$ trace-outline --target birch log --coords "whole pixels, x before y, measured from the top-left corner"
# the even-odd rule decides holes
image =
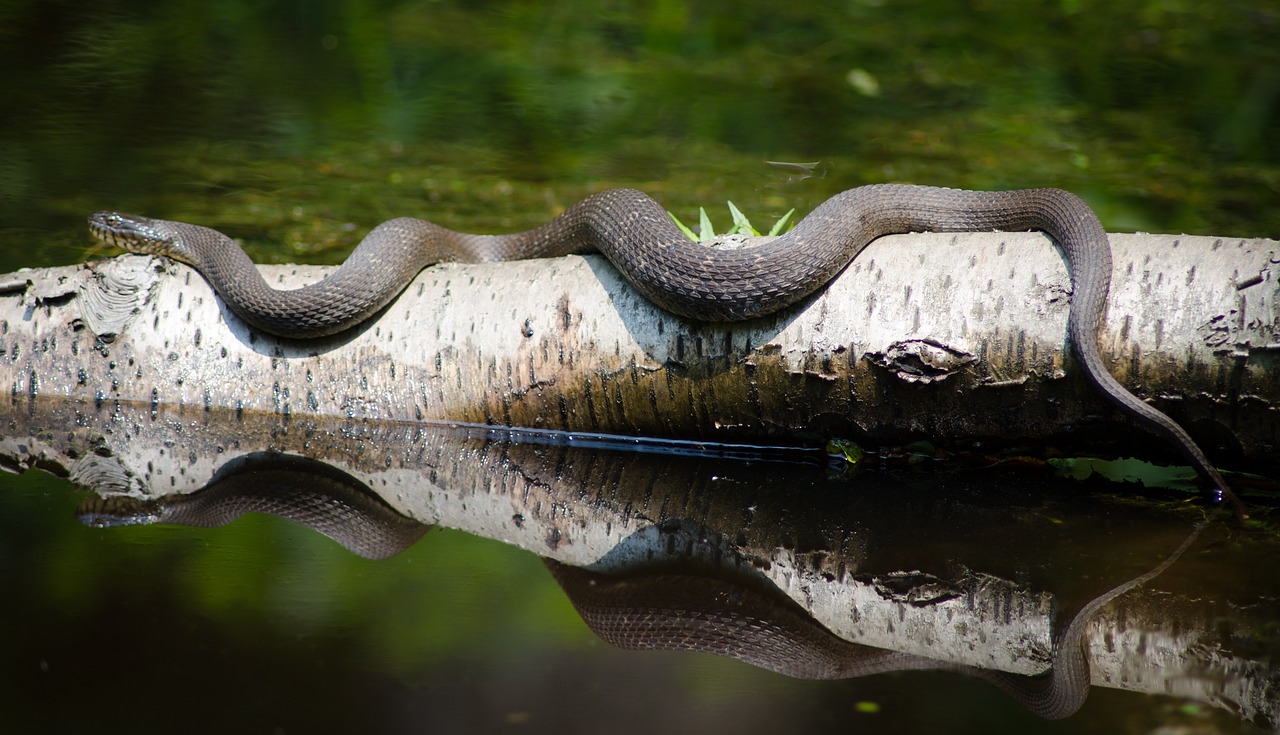
[[[1106,450],[1112,441],[1146,437],[1095,394],[1070,355],[1065,335],[1071,282],[1053,241],[1036,232],[894,235],[874,242],[828,287],[799,307],[758,320],[732,324],[695,323],[662,312],[636,293],[604,259],[592,256],[478,265],[443,264],[426,270],[374,321],[340,336],[307,342],[282,340],[254,332],[232,314],[198,274],[182,265],[144,255],[0,276],[0,386],[8,386],[13,406],[34,395],[305,415],[415,420],[426,419],[672,437],[748,440],[803,434],[839,435],[874,444],[927,438],[959,445],[1047,441],[1070,442],[1077,451]],[[1156,235],[1112,235],[1115,275],[1100,346],[1110,369],[1122,382],[1185,425],[1216,461],[1276,461],[1280,430],[1280,244],[1273,240]],[[324,276],[324,267],[263,267],[275,287],[296,287]],[[1144,449],[1174,455],[1152,438]]]

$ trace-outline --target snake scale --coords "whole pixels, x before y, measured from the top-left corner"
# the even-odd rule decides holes
[[[101,241],[127,250],[168,256],[197,268],[238,315],[257,328],[286,338],[309,338],[335,334],[365,321],[388,303],[425,267],[444,261],[481,262],[602,252],[640,292],[663,309],[697,321],[749,320],[791,306],[827,283],[875,239],[888,233],[1044,230],[1060,244],[1067,258],[1073,290],[1068,321],[1069,337],[1084,372],[1102,395],[1147,428],[1176,445],[1220,500],[1227,500],[1240,518],[1245,510],[1190,435],[1171,418],[1133,395],[1107,371],[1096,342],[1109,290],[1112,265],[1109,240],[1096,215],[1079,196],[1054,188],[988,192],[883,183],[851,189],[829,198],[784,235],[758,247],[719,250],[688,241],[657,202],[636,189],[611,189],[586,197],[540,228],[508,235],[478,235],[455,232],[418,218],[395,218],[375,227],[343,264],[323,281],[295,290],[276,290],[267,285],[250,259],[230,237],[209,228],[113,212],[100,212],[90,216],[90,230]]]

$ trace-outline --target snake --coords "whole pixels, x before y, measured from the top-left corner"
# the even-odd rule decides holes
[[[542,226],[510,235],[482,235],[457,232],[425,220],[403,216],[381,223],[365,237],[343,264],[321,281],[298,289],[278,290],[268,285],[244,250],[230,236],[206,227],[110,211],[96,212],[89,219],[91,233],[103,243],[134,252],[166,256],[197,268],[232,311],[256,328],[283,338],[306,339],[338,334],[367,321],[395,298],[422,269],[440,262],[487,262],[601,252],[650,301],[675,315],[696,321],[723,322],[758,318],[796,304],[827,284],[873,241],[883,235],[914,232],[1045,231],[1065,253],[1072,286],[1067,335],[1085,375],[1101,395],[1134,420],[1176,446],[1209,488],[1215,502],[1228,502],[1238,518],[1246,518],[1245,508],[1191,436],[1173,419],[1133,394],[1107,371],[1098,343],[1113,271],[1108,234],[1088,204],[1075,194],[1054,187],[990,192],[905,184],[874,184],[846,190],[827,199],[782,236],[754,247],[717,249],[689,241],[658,202],[636,189],[613,188],[585,197]]]
[[[1104,605],[1161,574],[1190,547],[1206,523],[1200,521],[1178,548],[1150,570],[1119,584],[1086,602],[1054,636],[1050,667],[1043,675],[1027,676],[940,661],[917,655],[858,644],[837,636],[770,582],[729,571],[700,568],[690,571],[642,562],[628,571],[606,573],[545,558],[544,563],[588,628],[609,644],[627,650],[670,650],[719,655],[796,679],[833,681],[906,670],[948,670],[985,680],[1003,690],[1031,712],[1046,719],[1061,719],[1076,713],[1086,700],[1092,681],[1086,645],[1087,624]],[[76,510],[81,524],[103,528],[165,523],[207,528],[225,525],[248,513],[261,513],[297,522],[330,538],[358,556],[384,560],[413,546],[432,526],[400,514],[361,481],[342,470],[312,458],[261,451],[228,462],[197,492],[144,499],[127,496],[88,496]]]

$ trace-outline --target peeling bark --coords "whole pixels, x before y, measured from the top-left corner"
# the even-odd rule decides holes
[[[7,386],[11,408],[34,395],[279,414],[460,421],[565,430],[728,440],[758,440],[813,432],[889,444],[924,438],[964,445],[1057,441],[1087,452],[1143,435],[1092,391],[1064,343],[1070,287],[1063,261],[1049,239],[1035,232],[895,235],[874,242],[830,286],[798,308],[743,324],[693,323],[672,316],[646,302],[600,257],[584,257],[479,265],[442,265],[425,270],[379,318],[344,335],[307,342],[280,340],[254,332],[227,310],[202,279],[188,267],[142,256],[0,276],[0,386]],[[1101,350],[1115,376],[1183,424],[1217,461],[1276,461],[1280,432],[1280,242],[1186,236],[1112,235],[1116,266]],[[264,267],[276,287],[295,287],[323,276],[321,267]]]

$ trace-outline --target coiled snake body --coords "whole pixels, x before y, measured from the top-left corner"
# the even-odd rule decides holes
[[[103,211],[90,217],[91,231],[102,241],[128,250],[169,256],[198,268],[235,313],[262,330],[290,338],[320,337],[343,331],[369,318],[396,296],[422,268],[443,261],[482,262],[601,251],[639,291],[662,308],[692,320],[725,321],[757,317],[790,306],[827,283],[873,240],[885,234],[925,231],[1045,231],[1061,245],[1068,261],[1073,290],[1068,326],[1070,340],[1086,374],[1104,396],[1148,428],[1174,442],[1221,499],[1229,500],[1240,517],[1244,510],[1190,436],[1173,420],[1133,395],[1107,372],[1096,343],[1113,270],[1106,233],[1090,208],[1078,196],[1056,189],[984,192],[906,185],[872,185],[845,191],[830,198],[781,237],[757,247],[716,250],[688,241],[657,202],[635,189],[612,189],[587,197],[542,227],[516,234],[493,236],[458,233],[419,219],[397,218],[377,226],[343,264],[323,281],[300,289],[283,291],[269,287],[245,252],[226,235],[205,227]]]

